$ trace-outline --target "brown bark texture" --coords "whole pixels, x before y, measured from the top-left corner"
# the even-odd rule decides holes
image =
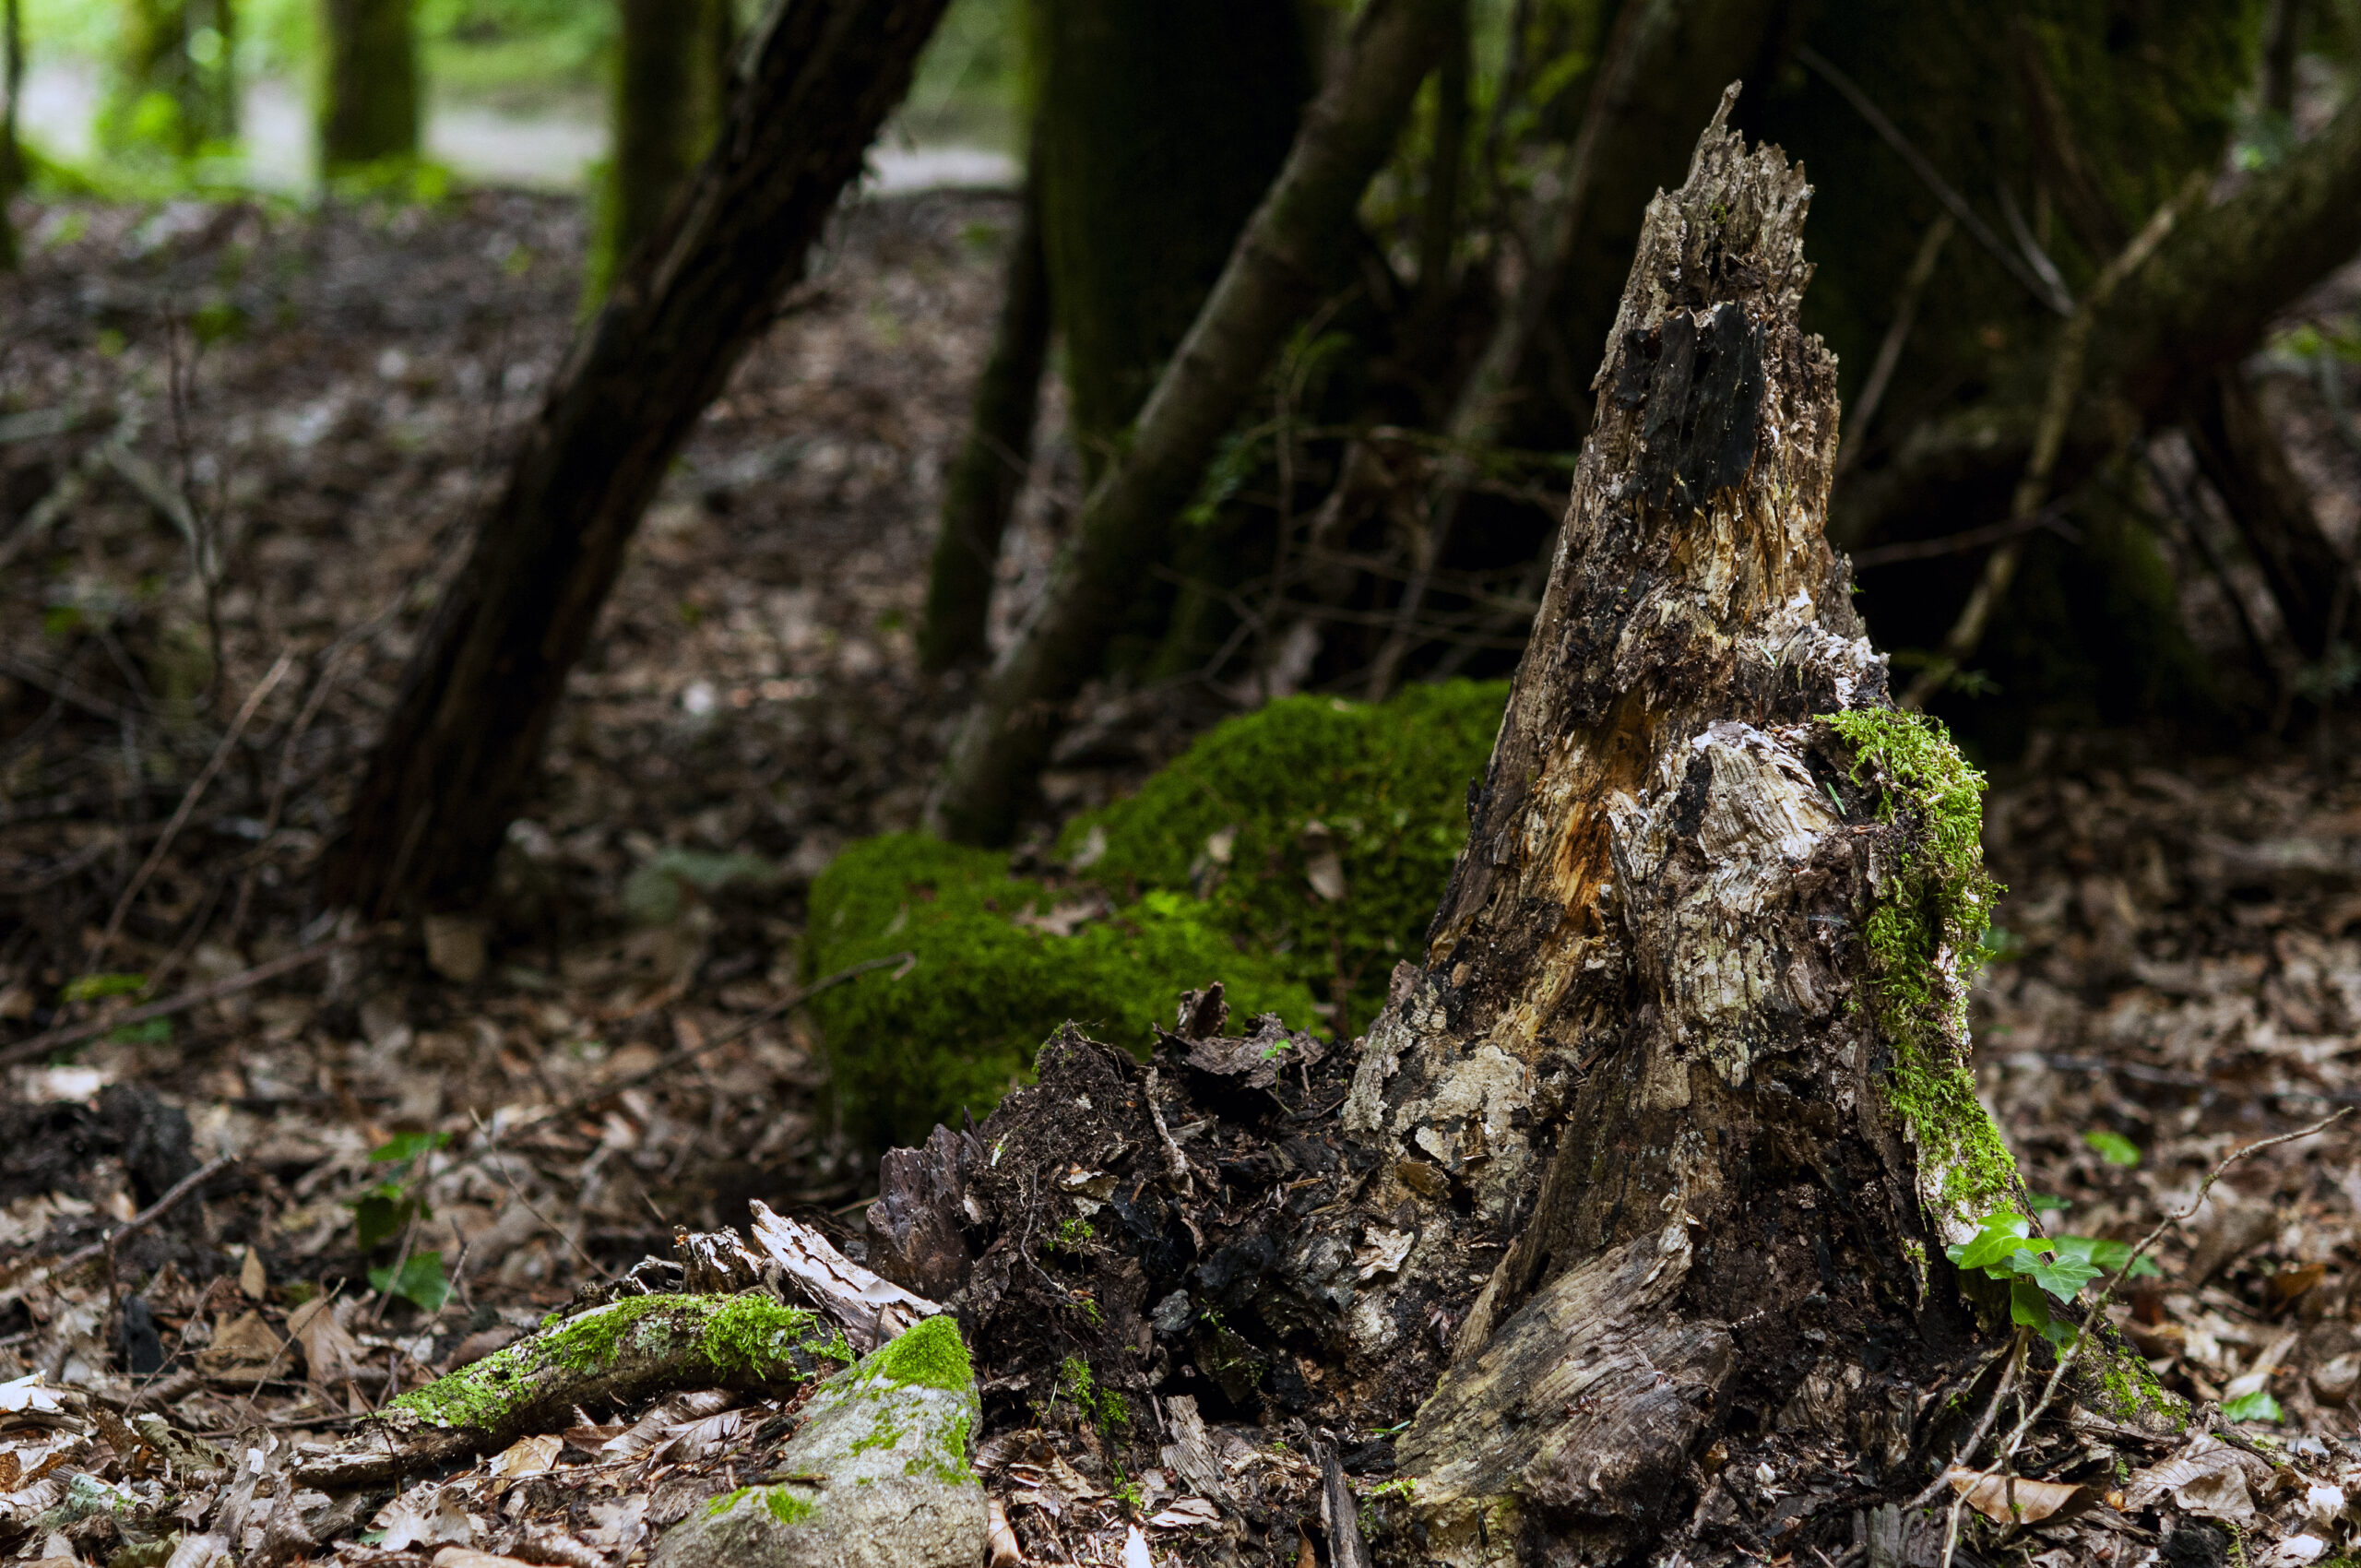
[[[380,912],[466,909],[481,897],[508,824],[533,773],[562,693],[623,563],[626,545],[682,442],[795,279],[884,118],[901,99],[945,0],[780,0],[751,40],[730,114],[712,155],[575,344],[405,675],[394,711],[362,780],[327,887],[337,903]]]
[[[871,1219],[872,1267],[959,1313],[993,1387],[1019,1399],[1081,1354],[1105,1385],[1350,1431],[1408,1421],[1376,1547],[1381,1561],[1474,1565],[1730,1560],[1795,1539],[1793,1509],[1763,1522],[1759,1471],[1868,1503],[1905,1497],[1957,1442],[1976,1361],[2007,1334],[2007,1308],[1943,1258],[1989,1214],[2026,1212],[2014,1164],[1974,1094],[1964,997],[1990,888],[1975,841],[1979,780],[1929,722],[1896,713],[1822,529],[1838,432],[1833,358],[1798,329],[1808,184],[1781,154],[1726,130],[1734,89],[1699,144],[1685,184],[1652,202],[1612,336],[1551,578],[1423,961],[1397,968],[1387,1010],[1350,1052],[1260,1020],[1230,1035],[1217,992],[1189,995],[1149,1071],[1068,1029],[1041,1052],[1039,1086],[1014,1094],[981,1127],[888,1156]],[[2101,1390],[2087,1395],[2118,1423],[2159,1414]],[[2107,1347],[2081,1364],[2120,1370]]]

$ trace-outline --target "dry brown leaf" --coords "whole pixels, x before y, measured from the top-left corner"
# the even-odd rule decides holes
[[[565,1440],[559,1434],[537,1434],[519,1439],[494,1457],[490,1467],[490,1474],[496,1479],[509,1479],[545,1472],[554,1467]]]
[[[433,1568],[535,1568],[522,1560],[455,1546],[445,1546],[437,1550],[433,1559]]]
[[[321,1297],[300,1305],[288,1318],[288,1331],[301,1348],[310,1382],[324,1389],[350,1381],[357,1373],[363,1350],[343,1325],[331,1298]]]
[[[988,1524],[989,1568],[1023,1568],[1026,1562],[1020,1544],[1008,1519],[1004,1504],[995,1496],[988,1501]]]
[[[258,1313],[250,1310],[230,1324],[216,1329],[212,1345],[198,1357],[201,1365],[209,1370],[262,1366],[279,1358],[285,1344],[267,1325]]]
[[[1945,1475],[1954,1492],[1964,1497],[1968,1505],[1995,1522],[2030,1524],[2060,1517],[2070,1517],[2093,1506],[2100,1500],[2092,1488],[1954,1467]]]
[[[2126,1491],[2125,1513],[2144,1508],[2168,1493],[2182,1511],[2250,1529],[2260,1522],[2248,1485],[2250,1477],[2260,1484],[2270,1481],[2269,1467],[2208,1435],[2198,1436],[2183,1451],[2135,1474]]]
[[[240,1272],[239,1286],[241,1290],[250,1301],[260,1302],[265,1299],[268,1289],[268,1277],[258,1250],[250,1246],[246,1250]]]
[[[1170,1529],[1188,1528],[1218,1524],[1220,1517],[1219,1510],[1214,1503],[1204,1498],[1192,1496],[1176,1499],[1146,1521],[1152,1527]]]

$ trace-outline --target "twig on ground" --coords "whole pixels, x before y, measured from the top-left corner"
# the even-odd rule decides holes
[[[175,837],[192,815],[199,800],[220,770],[256,711],[293,665],[293,655],[284,651],[249,693],[209,759],[184,794],[176,811],[118,898],[105,926],[85,963],[86,969],[96,969],[112,947],[131,908],[169,851]]]
[[[173,1015],[245,991],[356,945],[379,933],[374,928],[320,942],[210,984],[98,1021],[55,1029],[0,1047],[0,1066],[11,1065],[80,1042],[119,1028]]]
[[[2060,1356],[2037,1401],[2021,1419],[2004,1445],[1999,1467],[2004,1476],[2012,1476],[2014,1458],[2030,1430],[2047,1411],[2083,1345],[2092,1337],[2094,1326],[2104,1321],[2104,1310],[2131,1269],[2172,1229],[2193,1218],[2218,1180],[2234,1165],[2263,1150],[2311,1136],[2355,1114],[2349,1106],[2305,1127],[2251,1144],[2225,1155],[2204,1178],[2186,1207],[2161,1219],[2130,1253],[2088,1307],[2084,1322]],[[1947,1540],[1942,1568],[1951,1568],[1956,1528]]]
[[[123,1239],[146,1228],[199,1189],[213,1177],[239,1161],[236,1156],[219,1156],[175,1183],[148,1206],[101,1239],[16,1282],[0,1287],[0,1302],[11,1301],[45,1283],[71,1275],[102,1257],[110,1257]]]

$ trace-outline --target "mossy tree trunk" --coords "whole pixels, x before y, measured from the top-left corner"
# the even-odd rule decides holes
[[[101,120],[102,139],[113,149],[159,148],[184,159],[237,136],[238,99],[233,62],[234,25],[231,0],[128,0],[113,80]]]
[[[317,124],[322,169],[328,174],[385,160],[415,157],[420,149],[422,116],[412,0],[321,0],[322,54]]]
[[[1424,962],[1397,971],[1391,1004],[1365,1039],[1344,1123],[1377,1158],[1364,1204],[1418,1236],[1397,1278],[1351,1308],[1352,1353],[1372,1378],[1422,1363],[1436,1388],[1397,1449],[1428,1562],[1622,1562],[1679,1522],[1738,1516],[1694,1462],[1718,1437],[1737,1448],[1781,1425],[1893,1480],[1933,1445],[1913,1420],[1921,1395],[2007,1330],[1975,1306],[1942,1252],[1996,1212],[2027,1213],[2014,1162],[1974,1094],[1964,997],[1994,889],[1980,870],[1978,778],[1930,723],[1896,713],[1821,529],[1838,433],[1833,358],[1798,329],[1807,185],[1775,148],[1748,151],[1717,114],[1680,189],[1653,202],[1596,385],[1600,395],[1549,583]]]
[[[1050,302],[1041,226],[1041,192],[1037,152],[1028,169],[1016,232],[1011,243],[1001,309],[988,362],[977,386],[967,435],[950,472],[931,559],[919,650],[926,667],[936,671],[985,660],[991,597],[1003,535],[1021,492],[1031,451],[1039,389],[1050,333]]]
[[[1031,0],[1034,87],[1038,114],[1033,170],[1040,186],[1044,244],[1074,430],[1088,479],[1099,474],[1221,272],[1238,236],[1286,158],[1314,77],[1299,7],[1287,0],[1189,0],[1149,7],[1129,0]]]
[[[534,777],[570,671],[582,654],[635,528],[683,440],[797,278],[887,113],[900,101],[945,0],[776,0],[748,46],[743,80],[716,148],[577,339],[513,459],[503,491],[480,523],[470,554],[421,638],[355,794],[345,837],[326,874],[330,899],[378,914],[471,910],[482,897],[508,826]]]
[[[734,32],[730,0],[620,0],[620,26],[611,107],[612,151],[602,197],[587,293],[601,298],[618,266],[656,230],[667,208],[708,150],[726,113],[730,50]]]

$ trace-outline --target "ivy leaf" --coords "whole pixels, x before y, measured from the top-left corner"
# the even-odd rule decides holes
[[[2083,1134],[2083,1143],[2099,1154],[2109,1164],[2126,1168],[2136,1167],[2141,1161],[2141,1152],[2130,1140],[2117,1133],[2105,1129],[2092,1129]]]
[[[2020,1272],[2029,1276],[2034,1283],[2060,1301],[2071,1301],[2082,1287],[2100,1275],[2102,1270],[2085,1260],[2060,1258],[2050,1262],[2035,1261],[2028,1266],[2020,1266]]]
[[[387,1182],[369,1190],[353,1204],[356,1243],[361,1251],[367,1252],[397,1234],[409,1222],[417,1206],[397,1184]]]
[[[2161,1270],[2150,1256],[2143,1254],[2135,1261],[2131,1260],[2131,1244],[2125,1241],[2069,1235],[2052,1238],[2052,1246],[2060,1259],[2073,1259],[2089,1263],[2104,1274],[2122,1269],[2128,1261],[2132,1262],[2126,1277],[2161,1277]]]
[[[2221,1407],[2222,1417],[2234,1422],[2253,1421],[2280,1422],[2283,1419],[2284,1413],[2278,1402],[2267,1390],[2257,1390],[2251,1393],[2225,1400]]]
[[[448,1133],[413,1130],[395,1133],[386,1144],[372,1152],[368,1158],[374,1164],[407,1161],[429,1150],[445,1146],[451,1140]]]
[[[1946,1255],[1962,1269],[1987,1268],[1997,1265],[2008,1267],[2008,1260],[2016,1253],[2034,1245],[2025,1240],[2030,1230],[2030,1220],[2024,1216],[2006,1212],[1987,1218],[1978,1235],[1968,1242],[1947,1247]]]
[[[2047,1332],[2052,1322],[2052,1314],[2047,1298],[2037,1285],[2029,1280],[2021,1278],[2012,1282],[2011,1288],[2011,1318],[2016,1324]]]
[[[411,1253],[397,1275],[390,1265],[373,1266],[367,1274],[373,1289],[404,1298],[423,1313],[432,1313],[440,1310],[451,1294],[439,1250]]]

